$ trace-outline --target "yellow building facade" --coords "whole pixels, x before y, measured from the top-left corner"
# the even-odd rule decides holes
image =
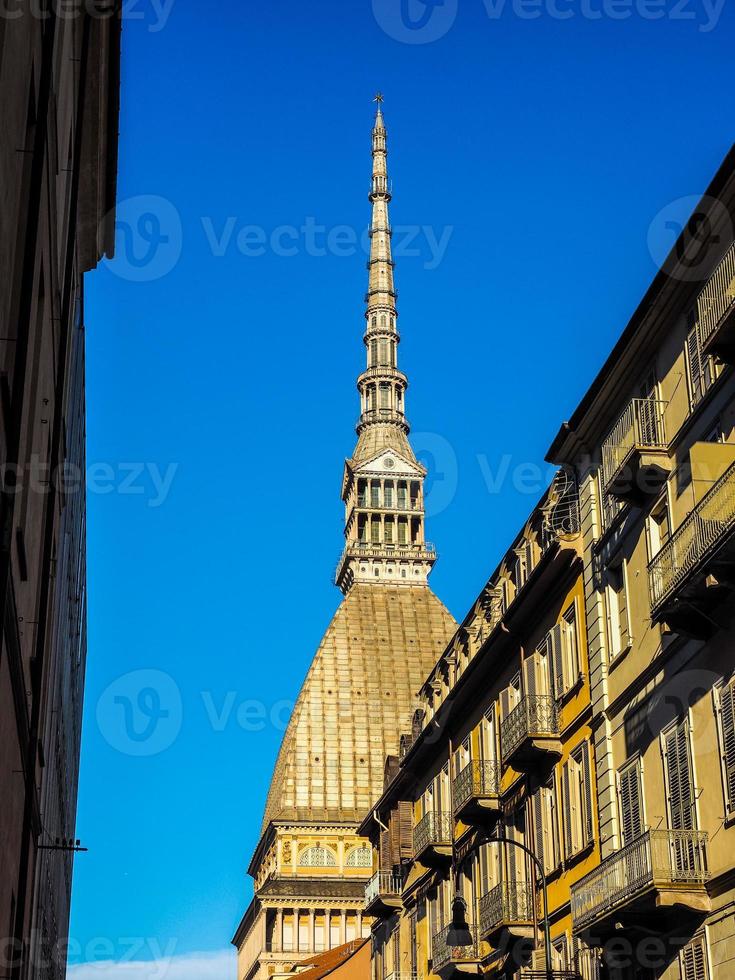
[[[561,470],[466,616],[423,685],[412,731],[403,738],[401,758],[387,760],[384,793],[359,830],[373,841],[377,871],[366,889],[365,912],[373,916],[374,980],[382,980],[390,974],[448,978],[457,973],[504,975],[545,969],[544,882],[548,893],[550,955],[556,976],[595,976],[594,952],[573,934],[571,915],[571,887],[600,863],[583,571],[583,541],[576,483],[569,473]],[[457,895],[464,900],[470,942],[456,946],[446,940]]]
[[[649,977],[670,980],[724,980],[735,975],[735,840],[733,800],[735,785],[735,630],[732,625],[735,546],[735,389],[732,376],[735,348],[735,152],[731,151],[596,380],[551,447],[548,459],[574,467],[580,486],[594,737],[602,865],[572,888],[573,930],[597,947],[611,979]]]

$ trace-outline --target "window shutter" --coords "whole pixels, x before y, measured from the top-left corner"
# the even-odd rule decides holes
[[[544,843],[544,802],[542,796],[543,792],[543,788],[539,787],[533,797],[533,812],[536,855],[545,871],[547,870],[547,863]]]
[[[567,857],[571,856],[574,851],[574,840],[572,807],[571,800],[572,794],[570,766],[569,762],[564,764],[562,771],[562,792],[564,808],[564,821],[565,853]]]
[[[560,623],[555,625],[550,632],[550,640],[553,694],[557,699],[563,695],[570,685],[565,668],[565,646],[564,625]]]
[[[524,672],[524,679],[525,695],[533,697],[538,693],[537,688],[537,655],[535,652],[531,656],[527,657],[523,664]]]
[[[582,833],[582,845],[586,846],[593,841],[593,801],[591,767],[591,747],[589,743],[585,743],[582,748],[581,760],[582,764],[582,808],[583,812]]]
[[[400,831],[400,845],[399,843],[400,857],[403,859],[409,859],[413,858],[413,804],[410,802],[400,801],[398,805],[398,819]]]
[[[619,612],[619,618],[621,650],[626,649],[630,643],[630,627],[627,588],[627,572],[625,562],[619,567],[620,589],[618,594],[619,600],[618,606]]]
[[[643,832],[641,788],[639,763],[637,759],[619,772],[619,794],[623,843],[625,845],[629,844],[640,836]]]
[[[390,830],[381,830],[380,835],[379,850],[380,870],[391,870],[393,863],[392,858],[391,837]]]
[[[703,368],[698,335],[698,329],[696,325],[688,334],[686,342],[687,358],[689,369],[689,373],[692,405],[696,405],[700,400],[703,394]]]
[[[681,953],[682,975],[682,980],[708,980],[708,976],[707,961],[705,943],[705,937],[701,935],[696,937],[692,942],[683,949]]]
[[[688,737],[688,728],[686,721],[682,721],[667,732],[664,738],[664,752],[668,786],[670,826],[672,830],[693,830],[693,792]]]
[[[731,681],[721,690],[719,698],[722,748],[721,749],[722,755],[723,777],[725,792],[726,810],[729,815],[735,808],[735,681]]]

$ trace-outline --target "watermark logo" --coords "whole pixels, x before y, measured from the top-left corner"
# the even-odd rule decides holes
[[[138,195],[117,204],[115,226],[115,257],[108,267],[117,277],[134,282],[151,282],[162,278],[172,271],[181,256],[183,241],[182,223],[178,211],[170,201],[160,196],[152,195]]]
[[[181,695],[177,685],[171,676],[160,670],[144,669],[125,674],[108,686],[99,699],[96,712],[97,723],[103,736],[110,746],[126,755],[144,757],[159,754],[169,748],[176,739],[181,729],[183,713]]]
[[[717,251],[725,240],[731,241],[733,236],[733,224],[729,214],[722,202],[715,198],[702,198],[696,194],[677,199],[661,209],[650,224],[647,239],[649,252],[657,266],[664,268],[678,280],[690,282],[704,281],[710,273],[712,252]]]
[[[455,21],[458,10],[458,0],[372,0],[373,14],[378,24],[387,35],[398,42],[417,45],[430,43],[438,40],[448,33]]]

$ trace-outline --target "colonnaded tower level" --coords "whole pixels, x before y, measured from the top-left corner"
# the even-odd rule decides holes
[[[259,842],[249,868],[255,883],[255,896],[232,940],[238,949],[238,980],[269,977],[318,952],[368,934],[368,923],[362,921],[364,885],[372,872],[370,847],[354,831],[382,790],[386,755],[398,755],[400,734],[410,732],[417,692],[457,626],[427,584],[437,554],[425,538],[423,485],[426,472],[411,450],[406,412],[407,377],[398,368],[399,333],[388,208],[391,196],[381,95],[372,132],[371,239],[365,332],[366,368],[357,380],[361,406],[355,451],[345,462],[341,494],[345,507],[345,545],[334,579],[344,596],[313,659],[279,751],[266,803]]]

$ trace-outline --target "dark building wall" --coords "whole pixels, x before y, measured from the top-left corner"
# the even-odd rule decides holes
[[[57,17],[58,3],[13,4],[0,20],[0,441],[0,798],[0,930],[3,977],[63,977],[64,961],[59,953],[68,929],[73,852],[56,844],[74,838],[86,643],[84,319],[83,274],[113,249],[119,85],[120,16],[118,4],[79,4],[75,16]]]

